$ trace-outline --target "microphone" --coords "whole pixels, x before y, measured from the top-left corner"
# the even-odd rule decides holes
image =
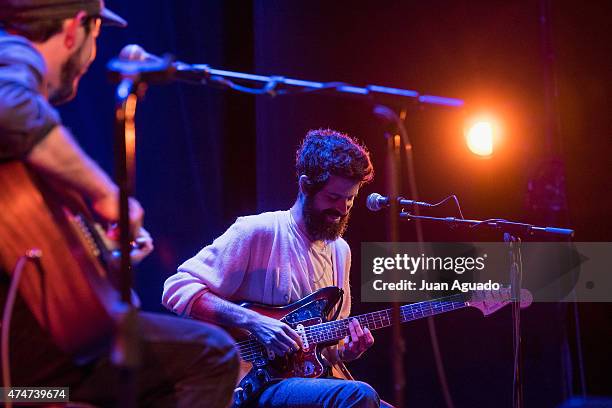
[[[134,44],[128,44],[122,48],[119,54],[119,59],[125,61],[148,62],[160,63],[166,59],[149,53],[143,49],[140,45]],[[189,65],[179,61],[172,62],[172,66]]]
[[[208,67],[205,65],[199,65],[196,67],[180,61],[174,61],[168,56],[160,57],[145,51],[140,45],[134,44],[130,44],[123,47],[119,54],[118,58],[111,61],[108,66],[110,71],[123,74],[137,74],[144,75],[163,72],[168,79],[175,79],[183,82],[196,83],[204,83],[209,77]]]
[[[366,207],[371,211],[378,211],[385,207],[388,207],[390,204],[390,198],[381,195],[377,193],[371,193],[367,198],[366,203]],[[434,205],[429,203],[411,200],[405,199],[401,197],[397,197],[397,201],[400,206],[410,206],[429,207],[433,207]]]
[[[119,54],[119,59],[126,61],[144,61],[148,60],[155,61],[159,61],[162,59],[155,55],[151,54],[147,52],[140,46],[136,44],[128,44],[122,48]]]

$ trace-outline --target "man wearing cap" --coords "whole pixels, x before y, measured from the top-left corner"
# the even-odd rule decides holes
[[[90,201],[93,211],[103,220],[114,223],[118,218],[118,188],[98,165],[83,152],[65,127],[53,105],[68,101],[75,96],[80,79],[96,56],[96,41],[102,25],[127,26],[126,20],[105,8],[101,0],[0,0],[0,164],[18,159],[44,177],[49,177],[79,192]],[[237,375],[237,358],[231,338],[220,329],[203,323],[147,313],[139,313],[142,364],[138,374],[138,405],[195,407],[200,406],[227,406]],[[11,386],[69,386],[71,399],[106,406],[116,405],[117,373],[105,354],[84,365],[78,365],[54,345],[24,304],[19,299],[13,314],[11,333]],[[142,227],[143,211],[139,203],[131,197],[130,202],[131,229],[142,247],[131,254],[138,262],[153,250],[152,240]],[[0,301],[3,306],[9,284],[8,272],[0,269]]]

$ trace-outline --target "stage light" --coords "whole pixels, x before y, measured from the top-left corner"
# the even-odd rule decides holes
[[[466,139],[467,145],[471,152],[479,156],[486,157],[493,155],[494,143],[494,125],[489,121],[477,121],[467,130]]]

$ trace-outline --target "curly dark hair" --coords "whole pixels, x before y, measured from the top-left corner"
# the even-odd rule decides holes
[[[368,150],[357,141],[346,134],[330,129],[315,129],[308,132],[296,154],[296,171],[298,177],[303,174],[309,178],[308,193],[315,193],[323,187],[331,175],[339,176],[354,180],[362,184],[368,183],[373,179],[374,173]]]

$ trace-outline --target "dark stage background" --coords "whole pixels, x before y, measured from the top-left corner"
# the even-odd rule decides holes
[[[314,80],[386,85],[464,99],[468,104],[464,111],[414,108],[408,111],[407,127],[414,146],[417,182],[422,200],[436,201],[451,193],[458,194],[467,218],[503,217],[520,221],[574,227],[578,241],[611,241],[612,222],[607,214],[612,202],[611,164],[612,126],[609,118],[611,69],[610,2],[551,2],[560,130],[547,139],[544,78],[546,65],[542,56],[538,1],[389,1],[367,2],[292,1],[107,1],[107,5],[130,22],[128,30],[105,29],[100,39],[98,59],[82,82],[78,98],[61,109],[64,120],[84,146],[107,170],[112,171],[113,88],[105,80],[105,63],[127,43],[137,43],[153,54],[171,53],[183,61],[208,64],[217,68]],[[385,215],[365,211],[365,198],[371,191],[384,192],[384,145],[381,126],[366,103],[317,95],[264,98],[177,84],[151,87],[138,109],[137,195],[146,210],[146,225],[154,237],[157,251],[138,268],[137,287],[147,310],[159,311],[162,282],[175,271],[176,266],[225,230],[239,215],[290,207],[295,197],[294,150],[309,128],[332,127],[359,137],[371,149],[378,179],[364,188],[357,201],[346,238],[353,249],[354,313],[376,310],[388,305],[359,303],[359,243],[385,239]],[[474,310],[465,310],[435,318],[450,391],[456,406],[511,406],[512,356],[510,309],[484,319]],[[531,306],[522,316],[525,351],[525,398],[527,407],[554,407],[580,388],[573,307],[548,304]],[[590,395],[612,395],[609,345],[612,338],[611,309],[608,304],[582,304],[578,306],[587,390]],[[409,406],[444,406],[426,323],[420,321],[402,328],[406,343],[407,402]],[[462,135],[465,117],[486,110],[501,120],[504,130],[503,146],[492,159],[481,160],[467,152]],[[358,378],[371,383],[388,400],[392,399],[390,331],[376,333],[377,345],[351,367]],[[425,238],[436,242],[458,238],[444,229],[427,229]],[[561,175],[560,195],[542,192],[552,175]],[[415,239],[409,223],[402,230],[404,240]],[[551,172],[550,160],[561,163],[562,173]],[[553,201],[563,204],[561,212],[548,211]],[[472,239],[500,239],[491,235]],[[536,193],[527,190],[531,180]]]

